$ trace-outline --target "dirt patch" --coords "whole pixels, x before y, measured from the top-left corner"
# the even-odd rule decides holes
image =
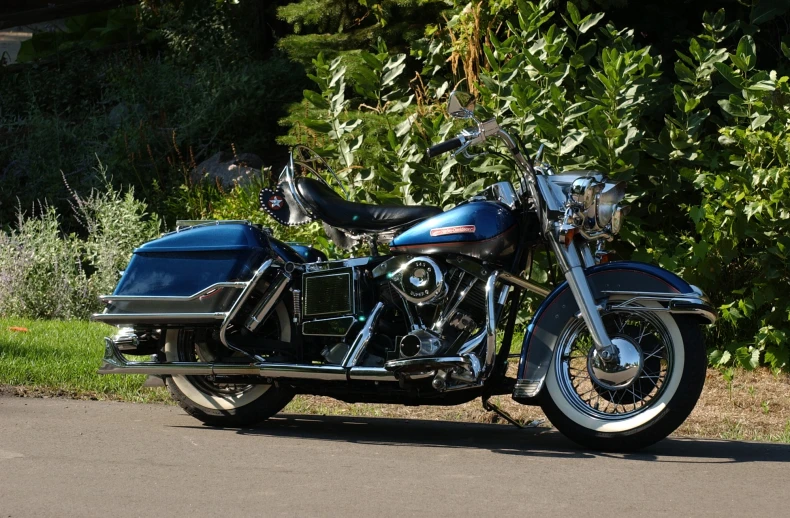
[[[728,439],[765,440],[790,442],[790,376],[786,374],[774,375],[767,370],[745,371],[737,371],[730,383],[717,371],[709,369],[702,397],[689,418],[677,431],[678,435],[717,437]]]

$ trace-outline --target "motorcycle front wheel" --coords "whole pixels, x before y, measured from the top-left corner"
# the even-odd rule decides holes
[[[604,313],[602,317],[610,337],[624,342],[632,359],[630,372],[612,375],[602,374],[587,326],[582,319],[571,319],[560,334],[546,379],[541,405],[546,416],[559,431],[578,444],[591,449],[614,451],[631,451],[643,448],[664,438],[680,426],[692,411],[702,391],[706,373],[706,359],[704,341],[699,321],[689,316],[624,308]]]
[[[205,423],[214,426],[248,426],[262,421],[274,415],[287,405],[293,397],[292,393],[283,387],[258,383],[254,380],[231,376],[220,378],[205,376],[171,376],[165,380],[171,395],[187,413]],[[165,350],[167,361],[193,362],[211,362],[217,360],[217,355],[227,351],[215,335],[215,330],[182,329],[167,331]],[[291,320],[285,304],[281,302],[275,306],[271,316],[260,327],[259,336],[285,342],[291,342]]]

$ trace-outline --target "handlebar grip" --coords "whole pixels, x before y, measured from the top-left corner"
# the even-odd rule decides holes
[[[431,147],[427,149],[427,156],[430,158],[434,157],[461,147],[463,143],[460,137],[458,137],[442,142]]]

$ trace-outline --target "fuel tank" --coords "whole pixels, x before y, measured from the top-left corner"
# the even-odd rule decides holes
[[[448,211],[423,221],[394,238],[390,245],[391,251],[395,253],[422,254],[428,255],[443,254],[460,254],[495,263],[504,263],[511,258],[516,249],[519,235],[518,223],[508,207],[498,202],[488,201],[472,201],[456,207]]]

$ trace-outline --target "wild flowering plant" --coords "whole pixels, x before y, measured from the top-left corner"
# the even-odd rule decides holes
[[[85,318],[91,313],[100,309],[98,295],[112,291],[128,261],[134,248],[158,235],[160,231],[160,221],[156,215],[147,215],[146,204],[135,199],[131,189],[123,192],[114,189],[100,166],[101,177],[105,179],[103,191],[94,190],[85,198],[72,191],[72,207],[85,232],[81,234],[72,233],[67,235],[62,232],[61,217],[54,208],[39,203],[28,215],[19,210],[16,226],[9,232],[0,232],[0,316],[12,315],[33,318]]]

